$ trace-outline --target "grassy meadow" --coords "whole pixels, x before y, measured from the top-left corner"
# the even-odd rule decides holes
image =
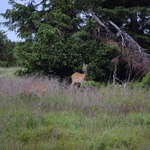
[[[49,79],[45,77],[32,77],[24,78],[14,77],[12,73],[15,69],[15,68],[8,69],[0,68],[0,150],[150,150],[150,89],[139,88],[135,87],[120,87],[111,85],[105,86],[101,86],[98,88],[87,88],[79,89],[76,91],[70,89],[70,85],[64,81],[61,84],[57,78],[53,78]],[[28,94],[23,92],[24,87],[35,82],[46,84],[47,90],[43,98],[41,99],[32,93]]]

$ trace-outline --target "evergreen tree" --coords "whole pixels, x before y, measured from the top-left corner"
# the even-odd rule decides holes
[[[118,48],[113,44],[111,45],[105,42],[107,37],[104,36],[97,24],[89,15],[88,10],[92,8],[101,19],[107,24],[107,20],[111,20],[119,26],[125,25],[125,30],[129,33],[145,48],[149,48],[149,12],[149,1],[145,0],[138,2],[134,1],[132,4],[127,1],[119,0],[115,1],[107,0],[98,1],[98,0],[91,1],[85,0],[42,0],[37,3],[33,0],[21,5],[13,0],[8,1],[12,5],[12,9],[8,9],[2,16],[9,21],[4,24],[11,30],[16,30],[19,36],[25,40],[24,42],[17,42],[15,49],[15,55],[19,64],[26,68],[26,73],[31,73],[40,72],[44,74],[57,75],[62,77],[69,76],[75,71],[80,71],[83,63],[89,63],[89,78],[94,79],[99,81],[108,78],[111,72],[111,60],[118,52]]]
[[[6,67],[14,65],[15,61],[13,54],[13,49],[15,45],[15,43],[10,41],[7,37],[4,31],[0,31],[0,66]]]

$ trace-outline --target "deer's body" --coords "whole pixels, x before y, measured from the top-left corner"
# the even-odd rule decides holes
[[[24,90],[25,93],[29,94],[33,94],[40,98],[41,99],[42,99],[47,89],[46,85],[43,83],[34,83],[27,85]]]
[[[83,71],[84,73],[83,74],[76,72],[73,74],[72,73],[71,79],[72,77],[72,81],[71,85],[72,87],[76,84],[80,84],[86,80],[87,74],[87,65],[83,64]]]

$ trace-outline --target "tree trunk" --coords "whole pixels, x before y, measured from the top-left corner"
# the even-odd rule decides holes
[[[137,13],[135,12],[134,11],[131,15],[131,28],[132,32],[137,33],[138,29],[137,17]]]

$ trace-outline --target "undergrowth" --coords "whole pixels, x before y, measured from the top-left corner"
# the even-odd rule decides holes
[[[129,149],[133,150],[150,149],[150,90],[142,88],[118,87],[112,85],[95,87],[93,88],[79,88],[78,91],[70,89],[70,85],[65,82],[61,83],[57,79],[53,78],[49,79],[45,78],[36,78],[34,77],[22,78],[0,77],[0,134],[0,149],[5,149],[12,150],[16,149],[27,150],[77,150],[81,149],[84,150],[115,150],[113,149],[125,150]],[[27,84],[33,83],[34,82],[38,82],[46,84],[47,90],[43,98],[41,99],[35,95],[27,95],[23,93],[23,87]]]

